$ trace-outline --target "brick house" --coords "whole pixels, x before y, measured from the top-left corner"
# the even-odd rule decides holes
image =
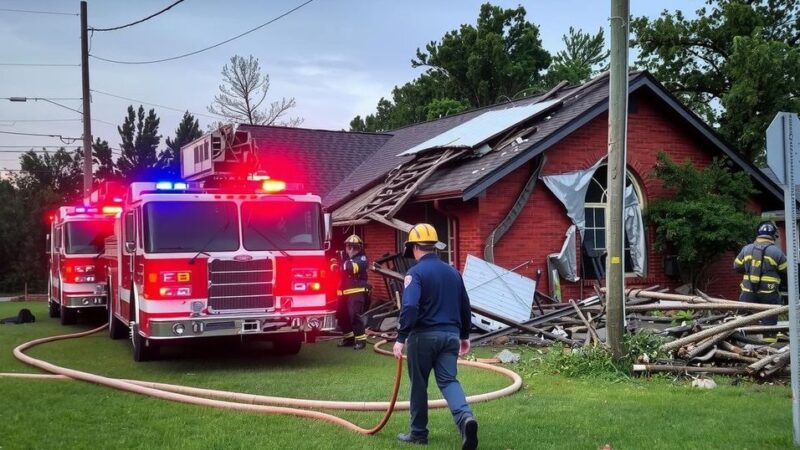
[[[448,247],[441,257],[462,271],[467,255],[475,255],[534,279],[543,270],[538,290],[549,291],[548,255],[573,251],[576,281],[561,280],[560,292],[563,299],[592,296],[594,280],[602,275],[606,207],[603,157],[607,154],[608,106],[608,77],[602,75],[580,86],[560,85],[544,94],[377,134],[252,127],[260,153],[277,146],[302,162],[306,173],[327,173],[325,183],[317,188],[333,217],[338,241],[354,231],[364,237],[371,260],[399,250],[409,224],[424,220],[433,224]],[[757,212],[782,208],[782,192],[774,181],[749,163],[645,71],[630,76],[627,161],[629,194],[636,196],[630,207],[637,213],[651,201],[667,193],[651,173],[661,149],[677,162],[690,160],[698,167],[706,166],[715,157],[728,156],[737,167],[749,174],[759,192],[750,202]],[[658,285],[675,287],[682,282],[666,268],[665,255],[653,251],[654,232],[645,224],[626,250],[627,283],[628,287]],[[739,277],[731,270],[732,255],[725,255],[715,264],[709,294],[732,298],[737,297]],[[575,186],[570,207],[563,195],[556,195],[548,177],[569,175],[584,172],[583,185]],[[372,280],[379,298],[388,296],[378,276]],[[565,245],[565,234],[574,223],[577,227],[574,240]]]

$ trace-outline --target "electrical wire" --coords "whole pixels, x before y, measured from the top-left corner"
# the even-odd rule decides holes
[[[139,20],[125,25],[109,28],[98,28],[90,27],[89,30],[94,31],[102,32],[119,30],[128,27],[144,22],[157,16],[167,11],[175,6],[185,0],[177,0],[172,4],[158,12]]]
[[[284,13],[258,26],[233,37],[213,45],[191,52],[176,56],[156,60],[144,61],[124,61],[105,58],[94,55],[88,55],[94,58],[106,62],[120,64],[132,65],[151,64],[175,60],[194,55],[220,46],[242,37],[279,20],[284,17],[292,13],[313,2],[315,0],[307,0],[307,1]]]
[[[11,66],[34,67],[79,67],[81,64],[57,64],[35,63],[0,63],[0,66]]]
[[[24,13],[39,14],[58,15],[79,16],[79,14],[77,13],[57,12],[55,11],[44,11],[24,10],[16,9],[0,8],[0,12],[9,12]]]
[[[52,134],[30,133],[16,132],[4,131],[0,131],[0,134],[6,134],[26,136],[50,137],[57,138],[63,142],[69,144],[73,143],[82,139],[82,138],[65,137],[59,134]]]
[[[147,105],[183,113],[188,111],[185,109],[181,109],[157,104],[137,99],[122,96],[94,89],[91,89],[91,92],[129,101],[135,102]],[[188,112],[193,115],[210,118],[216,120],[225,119],[224,116],[215,115],[211,115],[189,111]]]

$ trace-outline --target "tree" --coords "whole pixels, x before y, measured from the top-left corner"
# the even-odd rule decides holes
[[[554,55],[552,63],[544,79],[544,89],[549,89],[562,81],[566,81],[573,85],[582,83],[593,77],[600,71],[606,69],[609,52],[605,47],[604,32],[602,28],[594,35],[570,27],[568,34],[561,37],[566,47]]]
[[[169,175],[173,177],[178,177],[181,173],[180,148],[186,144],[202,136],[200,129],[199,122],[192,114],[186,111],[183,116],[182,120],[175,131],[175,139],[166,138],[167,148],[163,150],[159,156],[159,166]]]
[[[107,141],[96,138],[95,142],[92,145],[93,164],[97,167],[94,173],[94,177],[96,181],[116,180],[119,176],[119,173],[114,162],[112,151]]]
[[[465,109],[490,105],[507,100],[524,91],[541,84],[542,79],[541,72],[550,65],[550,54],[542,48],[538,27],[526,20],[526,10],[521,6],[515,9],[504,9],[487,3],[482,5],[476,25],[466,24],[445,34],[440,41],[432,41],[423,50],[417,49],[416,58],[412,60],[412,67],[426,68],[425,72],[411,82],[393,89],[391,100],[382,97],[378,103],[376,113],[353,119],[350,129],[360,131],[383,131],[461,111]]]
[[[303,118],[289,118],[285,121],[281,120],[290,109],[296,106],[295,98],[285,98],[269,103],[268,108],[261,109],[270,87],[269,75],[261,73],[259,61],[251,55],[247,59],[235,54],[230,60],[230,65],[226,64],[222,70],[223,84],[219,85],[220,93],[215,96],[213,102],[207,109],[210,113],[224,117],[229,123],[243,123],[253,125],[268,125],[297,126],[302,123]]]
[[[653,173],[672,194],[652,201],[646,211],[647,218],[655,227],[654,249],[661,252],[667,251],[677,255],[682,272],[686,272],[688,280],[693,288],[704,289],[708,282],[708,269],[726,251],[736,251],[752,237],[752,232],[759,220],[757,215],[747,208],[748,197],[756,192],[748,176],[742,172],[730,172],[730,161],[716,159],[706,168],[699,170],[689,161],[683,164],[677,164],[669,159],[666,153],[662,151],[657,155],[657,164]]]
[[[52,153],[45,151],[38,153],[31,150],[20,156],[20,162],[21,172],[14,177],[14,182],[19,189],[34,191],[44,189],[48,189],[68,201],[76,201],[82,197],[83,177],[83,154],[80,148],[71,153],[62,148]]]
[[[707,7],[700,8],[695,19],[687,19],[681,11],[664,12],[655,20],[640,16],[631,22],[635,37],[632,42],[641,49],[637,64],[649,70],[686,104],[712,124],[751,161],[763,162],[766,128],[778,110],[800,112],[800,48],[800,0],[707,0]]]
[[[152,108],[145,117],[144,106],[140,106],[136,112],[131,104],[122,126],[117,128],[122,141],[120,145],[123,154],[117,159],[117,166],[122,177],[127,181],[144,180],[152,180],[157,174],[156,166],[157,162],[156,150],[160,142],[161,136],[157,134],[160,121]]]

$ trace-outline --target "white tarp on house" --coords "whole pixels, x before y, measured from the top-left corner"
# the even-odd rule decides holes
[[[502,317],[519,322],[524,322],[530,318],[536,283],[531,279],[485,261],[472,255],[468,255],[463,275],[464,282],[472,305],[491,311]],[[472,313],[472,322],[474,326],[486,331],[492,331],[508,327],[501,323],[487,318],[478,314]]]

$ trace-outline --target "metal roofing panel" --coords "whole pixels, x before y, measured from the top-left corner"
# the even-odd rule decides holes
[[[530,319],[532,305],[536,284],[534,280],[520,275],[471,255],[467,255],[463,278],[470,300],[471,304],[493,312],[505,318],[519,322],[523,322]],[[486,331],[492,331],[505,328],[504,324],[487,318],[478,314],[472,313],[472,324]]]
[[[396,156],[402,156],[411,155],[426,150],[443,147],[465,147],[472,148],[486,141],[508,129],[544,111],[561,100],[550,100],[526,105],[487,111],[468,121],[444,132],[405,151]]]

